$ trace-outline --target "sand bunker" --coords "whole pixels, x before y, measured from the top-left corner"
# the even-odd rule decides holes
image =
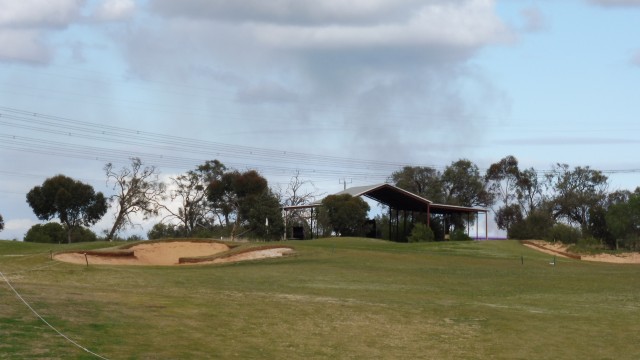
[[[215,242],[200,242],[176,241],[174,242],[162,242],[140,243],[128,249],[72,252],[62,253],[54,255],[54,259],[61,261],[78,264],[83,264],[126,265],[167,265],[219,263],[279,257],[291,253],[292,249],[285,247],[258,248],[254,250],[248,249],[239,253],[208,260],[206,258],[229,251],[230,247],[226,244]],[[206,257],[203,259],[197,258]]]
[[[640,264],[640,253],[605,254],[587,255],[575,255],[567,252],[568,246],[561,243],[554,243],[538,240],[531,240],[529,241],[524,241],[523,244],[528,247],[553,255],[561,257],[570,257],[577,258],[580,260],[613,263],[636,264]]]

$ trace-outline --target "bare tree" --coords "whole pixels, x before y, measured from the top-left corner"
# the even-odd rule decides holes
[[[170,178],[168,197],[170,203],[178,202],[179,206],[176,210],[165,204],[160,205],[169,214],[166,218],[174,218],[179,221],[186,231],[187,235],[191,235],[197,226],[207,222],[207,215],[210,210],[207,201],[206,183],[200,173],[196,171],[189,171],[185,174],[182,174],[174,178]]]
[[[319,193],[312,181],[301,179],[299,170],[291,179],[285,190],[281,189],[277,192],[282,206],[300,206],[312,204],[319,197],[323,196],[323,193]],[[296,222],[303,222],[307,223],[310,217],[306,209],[288,211],[285,215],[285,227]]]
[[[110,199],[117,210],[114,216],[114,223],[107,237],[110,242],[116,233],[124,229],[128,226],[134,226],[132,215],[138,213],[142,213],[144,220],[151,216],[157,216],[160,208],[159,201],[163,198],[165,190],[164,184],[158,181],[158,173],[156,168],[152,166],[143,166],[142,162],[138,157],[130,158],[131,162],[130,167],[124,167],[116,171],[111,163],[106,164],[104,168],[107,178],[107,184],[113,183],[113,188],[116,192]]]

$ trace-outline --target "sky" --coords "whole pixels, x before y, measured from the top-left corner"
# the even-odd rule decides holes
[[[0,0],[0,212],[6,224],[0,238],[20,239],[37,220],[25,200],[26,193],[52,175],[63,174],[86,182],[108,195],[114,192],[105,182],[104,165],[109,162],[121,168],[134,156],[158,168],[164,180],[193,169],[207,160],[218,159],[231,168],[259,170],[273,187],[284,187],[295,174],[313,183],[318,193],[333,193],[347,186],[378,184],[404,165],[431,166],[440,169],[459,159],[469,159],[483,170],[507,155],[516,156],[522,168],[550,169],[556,162],[606,171],[612,189],[633,189],[640,184],[640,12],[640,0],[359,0],[269,1],[247,0]],[[110,226],[110,215],[92,228],[99,233]],[[150,223],[130,232],[144,234]]]

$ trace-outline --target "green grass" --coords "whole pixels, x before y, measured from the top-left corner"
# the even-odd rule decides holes
[[[49,251],[111,247],[112,243],[59,245],[0,242],[0,269],[34,309],[59,330],[92,351],[111,359],[268,358],[310,359],[323,358],[357,359],[366,358],[397,359],[419,358],[476,359],[640,359],[637,343],[640,335],[640,266],[593,263],[557,258],[555,267],[548,264],[553,257],[527,248],[514,241],[460,242],[403,244],[373,240],[345,238],[281,243],[296,248],[297,256],[232,264],[175,267],[85,266],[50,261]],[[49,329],[15,296],[6,283],[0,283],[0,358],[37,358],[58,359],[93,358]]]

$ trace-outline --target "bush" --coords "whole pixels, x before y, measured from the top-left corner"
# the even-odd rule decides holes
[[[26,242],[49,243],[67,243],[67,232],[61,224],[53,222],[43,224],[37,224],[31,227],[25,235],[24,240]],[[97,235],[88,229],[83,227],[78,227],[73,230],[71,237],[71,242],[92,242],[97,240]]]
[[[421,242],[434,241],[435,239],[434,233],[431,228],[426,225],[421,223],[414,224],[414,226],[408,239],[409,242]]]
[[[455,241],[468,241],[472,238],[468,235],[466,233],[463,229],[455,229],[450,235],[450,240]]]
[[[559,241],[565,244],[576,244],[580,240],[581,236],[581,231],[573,227],[563,224],[555,224],[551,229],[548,239],[552,241]]]
[[[61,243],[66,242],[66,232],[61,224],[52,222],[44,224],[37,224],[31,227],[25,235],[24,240],[25,242],[44,243]]]
[[[538,209],[530,214],[528,217],[523,220],[513,224],[511,226],[508,230],[508,237],[512,239],[518,239],[522,240],[533,239],[547,239],[553,226],[554,222],[550,214],[542,209]]]

